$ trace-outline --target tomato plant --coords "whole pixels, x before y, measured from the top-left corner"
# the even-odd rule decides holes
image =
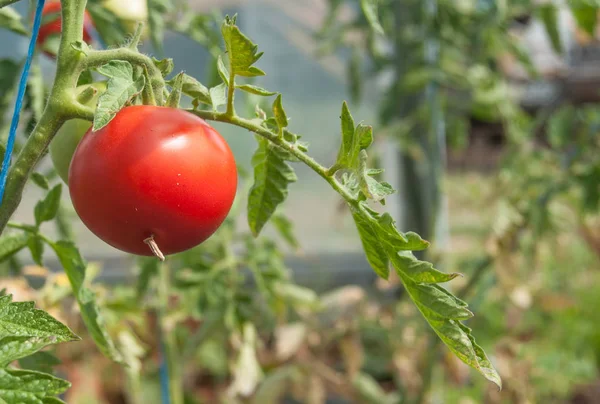
[[[151,106],[131,106],[120,110],[108,125],[97,131],[88,131],[75,151],[69,174],[69,190],[76,211],[85,224],[104,241],[126,252],[143,255],[153,254],[144,241],[152,236],[164,255],[187,250],[201,243],[216,231],[229,212],[236,192],[237,174],[234,156],[223,138],[202,119],[179,109]]]
[[[441,271],[413,254],[427,249],[430,243],[414,232],[399,230],[383,205],[395,189],[380,178],[381,170],[371,167],[373,128],[355,120],[347,103],[341,102],[339,148],[332,164],[323,164],[313,158],[301,135],[296,133],[286,112],[283,95],[246,81],[266,74],[258,65],[263,53],[237,26],[237,17],[226,17],[215,27],[215,17],[191,14],[180,2],[148,1],[148,23],[157,54],[166,27],[183,32],[210,50],[217,83],[208,87],[191,75],[174,72],[176,61],[147,56],[137,50],[144,26],[140,25],[128,41],[106,41],[111,47],[99,50],[90,45],[86,5],[95,16],[112,16],[98,1],[61,0],[61,32],[55,78],[48,93],[29,91],[32,124],[9,170],[5,196],[0,207],[0,257],[13,260],[16,252],[27,248],[36,264],[43,266],[47,247],[55,254],[65,272],[71,294],[96,346],[108,358],[128,365],[125,371],[129,378],[140,369],[141,355],[132,335],[143,334],[127,316],[140,307],[153,312],[160,329],[158,346],[165,360],[172,403],[183,403],[184,342],[189,335],[192,345],[209,331],[194,333],[197,323],[221,322],[236,357],[230,396],[244,398],[253,393],[262,378],[258,355],[258,321],[277,323],[288,315],[289,301],[299,302],[298,317],[317,310],[316,296],[291,282],[274,243],[261,234],[271,224],[291,245],[295,244],[289,221],[279,211],[297,177],[294,165],[303,163],[331,188],[348,207],[369,264],[378,276],[387,281],[393,274],[403,285],[406,297],[449,350],[491,382],[501,386],[500,375],[463,321],[474,316],[465,302],[440,286],[460,275]],[[73,239],[59,231],[59,241],[45,234],[45,222],[60,222],[62,184],[53,184],[51,177],[36,171],[53,141],[54,158],[69,167],[68,186],[75,210],[83,223],[106,242],[122,250],[139,255],[177,254],[160,267],[156,259],[140,261],[135,297],[127,293],[120,302],[116,294],[100,293],[91,280],[94,268],[86,263]],[[33,306],[1,298],[0,314],[19,310],[40,320],[17,336],[24,340],[2,365],[1,373],[11,375],[11,388],[47,401],[68,387],[66,382],[35,373],[19,373],[3,365],[30,353],[47,345],[78,338],[42,313],[33,313]],[[238,127],[257,136],[247,194],[245,233],[236,233],[234,217],[226,218],[236,194],[237,176],[234,156],[209,121]],[[29,178],[47,192],[35,206],[33,223],[11,222]],[[91,83],[97,74],[107,78],[106,88],[93,102],[77,86]],[[370,22],[369,36],[380,31],[375,1],[361,1],[365,18]],[[244,93],[263,98],[250,117],[235,108]],[[70,159],[69,155],[81,132],[64,125],[78,119],[92,123]],[[28,379],[49,380],[57,386],[42,393],[28,391]],[[308,375],[322,368],[315,353],[300,370]],[[257,295],[249,292],[243,270],[249,271]],[[367,384],[365,377],[355,378],[353,372],[349,384]],[[112,31],[109,23],[98,28],[101,36]],[[13,404],[14,400],[0,390],[0,399]],[[269,317],[258,310],[268,303]],[[180,97],[186,97],[188,107],[180,107]],[[182,297],[173,302],[174,290]],[[69,148],[60,147],[63,137]],[[16,1],[1,0],[3,6]],[[113,322],[103,320],[107,312]]]

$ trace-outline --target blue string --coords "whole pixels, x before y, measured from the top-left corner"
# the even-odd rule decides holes
[[[159,330],[160,360],[160,366],[159,370],[160,380],[161,396],[161,400],[163,404],[171,404],[170,394],[169,387],[170,382],[169,379],[169,371],[167,362],[166,357],[166,349],[165,344],[162,337],[162,333],[159,326]],[[163,321],[160,318],[159,321]]]
[[[10,130],[0,173],[0,206],[1,206],[5,190],[10,163],[15,141],[17,128],[19,120],[27,84],[27,80],[41,23],[42,11],[44,6],[45,0],[38,0],[35,15],[34,23],[26,60],[23,71],[21,75],[15,107],[12,118]]]

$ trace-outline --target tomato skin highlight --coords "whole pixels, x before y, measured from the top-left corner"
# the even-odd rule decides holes
[[[54,35],[60,35],[62,31],[62,19],[60,14],[56,19],[48,23],[41,25],[36,42],[40,46],[42,47],[48,37]],[[84,19],[83,40],[87,43],[92,42],[91,32],[93,28],[93,22],[91,16],[87,10],[84,12]],[[42,12],[42,17],[55,13],[60,13],[61,7],[60,1],[50,1],[44,5]],[[54,58],[56,55],[45,50],[44,53],[50,57]]]
[[[152,236],[165,255],[184,251],[198,245],[212,235],[224,221],[232,205],[237,190],[237,171],[234,157],[228,145],[218,132],[201,119],[190,113],[172,108],[141,105],[123,108],[108,125],[96,132],[89,130],[78,145],[69,169],[69,191],[76,211],[86,226],[102,240],[120,250],[139,255],[153,255],[150,249],[143,240]]]

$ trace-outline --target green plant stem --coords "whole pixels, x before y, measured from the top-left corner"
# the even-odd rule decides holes
[[[184,404],[181,360],[178,355],[177,345],[173,326],[168,323],[169,306],[170,286],[171,282],[170,277],[170,271],[168,265],[164,264],[159,268],[158,285],[158,293],[159,305],[158,310],[162,341],[163,341],[165,358],[163,358],[167,365],[169,378],[169,393],[171,400],[171,404]]]
[[[235,117],[236,115],[234,103],[235,97],[235,75],[233,72],[233,68],[232,70],[229,79],[228,89],[227,102],[227,106],[226,115],[230,117]]]
[[[64,118],[60,116],[58,112],[49,112],[47,108],[28,139],[24,147],[11,167],[7,181],[5,194],[0,211],[0,235],[3,231],[10,218],[21,202],[23,191],[28,178],[41,158],[52,138],[64,122]]]
[[[0,0],[0,8],[2,8],[11,4],[18,2],[20,0]]]
[[[231,124],[246,129],[263,137],[292,154],[309,167],[331,185],[333,189],[337,192],[351,205],[357,206],[358,202],[339,182],[332,174],[330,170],[320,164],[306,153],[302,151],[294,144],[290,143],[279,137],[277,133],[271,131],[261,126],[254,121],[235,116],[230,116],[225,113],[219,113],[210,111],[194,110],[191,109],[187,111],[207,120],[217,121]]]

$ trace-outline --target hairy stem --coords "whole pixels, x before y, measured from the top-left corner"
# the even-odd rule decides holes
[[[306,153],[298,149],[297,146],[284,140],[275,133],[261,126],[254,121],[235,116],[230,116],[226,113],[220,113],[209,111],[194,110],[190,109],[188,111],[204,119],[214,121],[228,123],[246,129],[263,137],[292,154],[309,167],[331,185],[333,189],[337,192],[350,204],[354,206],[357,204],[356,199],[348,193],[332,174],[330,170],[320,164]]]

